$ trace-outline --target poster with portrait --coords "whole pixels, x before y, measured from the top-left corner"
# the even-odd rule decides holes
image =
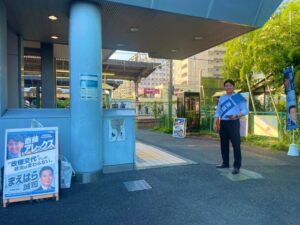
[[[4,175],[3,196],[3,200],[21,198],[27,200],[23,197],[41,196],[47,194],[53,194],[58,193],[58,144],[58,127],[46,127],[44,128],[12,129],[7,129],[5,132],[5,144]]]
[[[109,141],[112,142],[121,141],[125,141],[125,120],[123,119],[110,119],[109,122]]]
[[[294,86],[294,71],[293,67],[288,67],[283,70],[283,75],[284,77],[283,82],[285,90],[286,96],[286,130],[293,130],[298,128],[296,100],[296,98]]]
[[[173,130],[173,137],[180,138],[184,138],[186,135],[186,119],[184,118],[176,118],[174,119]]]

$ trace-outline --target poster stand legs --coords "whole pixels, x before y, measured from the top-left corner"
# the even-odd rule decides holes
[[[59,199],[59,193],[55,193],[53,194],[44,195],[36,196],[31,196],[19,198],[5,199],[3,201],[3,207],[6,208],[9,203],[25,201],[36,200],[50,198],[55,198],[57,202]]]

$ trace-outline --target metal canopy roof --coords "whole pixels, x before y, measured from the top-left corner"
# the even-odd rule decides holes
[[[108,49],[117,49],[144,52],[148,52],[151,57],[179,59],[183,59],[240,35],[255,29],[265,23],[282,1],[283,0],[253,0],[249,1],[233,0],[145,0],[93,0],[93,2],[101,4],[102,11],[103,39],[103,48]],[[3,0],[7,8],[7,15],[9,27],[18,34],[22,35],[26,41],[27,40],[68,44],[69,18],[68,19],[69,6],[73,0]],[[58,20],[53,22],[48,19],[48,16],[53,14],[57,16]],[[59,36],[59,40],[53,40],[49,38],[53,35]],[[138,28],[138,31],[132,33],[131,28]]]
[[[111,55],[111,51],[103,50],[103,62],[102,64],[103,78],[109,79],[130,80],[137,81],[150,75],[160,64],[158,63],[138,62],[132,61],[118,60],[108,59],[109,55]],[[25,70],[29,73],[33,72],[36,74],[40,72],[41,59],[40,56],[40,48],[24,48],[25,57]],[[60,61],[64,61],[64,67],[61,69],[59,64],[56,69],[62,71],[67,72],[69,71],[68,54],[66,54],[68,46],[64,46],[60,45],[59,46],[55,45],[54,47],[55,57]],[[24,43],[29,47],[28,42]],[[32,76],[28,77],[27,78],[33,79]],[[114,76],[108,76],[112,74]]]
[[[152,63],[138,62],[133,61],[115,60],[110,59],[104,62],[103,63],[103,72],[106,73],[111,73],[115,75],[111,76],[107,76],[107,78],[113,79],[132,80],[139,80],[140,78],[144,78],[151,74],[160,64],[156,63]]]

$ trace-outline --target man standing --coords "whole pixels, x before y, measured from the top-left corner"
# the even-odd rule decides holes
[[[232,174],[238,174],[241,166],[241,158],[240,135],[240,123],[239,118],[248,114],[248,110],[245,98],[238,93],[234,93],[235,84],[233,80],[226,80],[224,83],[226,94],[220,97],[216,111],[215,115],[214,124],[214,130],[220,133],[221,145],[221,152],[223,161],[221,165],[215,166],[218,168],[229,168],[229,141],[231,141],[233,147],[234,153],[234,159],[233,168]],[[220,120],[220,127],[218,127],[218,120]]]

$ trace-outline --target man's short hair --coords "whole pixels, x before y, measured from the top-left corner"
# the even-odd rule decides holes
[[[22,135],[9,135],[7,140],[9,141],[12,140],[16,142],[24,142],[24,139]]]
[[[291,105],[289,108],[289,111],[288,111],[290,114],[290,110],[293,108],[297,108],[296,107],[295,105]]]
[[[53,171],[52,167],[48,166],[44,166],[44,168],[43,166],[39,173],[39,177],[41,177],[42,173],[47,170],[50,170],[53,175]]]
[[[224,85],[224,87],[226,83],[229,83],[233,85],[234,86],[235,86],[235,82],[231,79],[227,79],[226,81],[225,79]]]

